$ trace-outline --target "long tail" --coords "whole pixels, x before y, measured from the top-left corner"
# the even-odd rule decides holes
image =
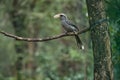
[[[75,35],[75,40],[76,38],[78,48],[83,49],[84,49],[84,47],[81,40],[80,39],[78,35]]]

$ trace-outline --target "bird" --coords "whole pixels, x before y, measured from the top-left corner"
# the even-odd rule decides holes
[[[75,25],[68,19],[66,14],[62,13],[57,13],[59,14],[54,15],[54,18],[59,18],[61,22],[62,27],[63,27],[66,32],[74,32],[75,33],[75,37],[77,44],[78,48],[80,49],[84,49],[84,47],[81,40],[77,34],[76,34],[79,30],[79,28]]]

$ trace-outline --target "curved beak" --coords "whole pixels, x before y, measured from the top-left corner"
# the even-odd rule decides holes
[[[60,14],[56,14],[55,16],[54,14],[54,18],[59,18],[60,16]]]

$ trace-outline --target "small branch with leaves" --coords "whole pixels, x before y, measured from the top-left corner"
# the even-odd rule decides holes
[[[8,33],[4,31],[1,31],[0,29],[0,33],[8,37],[12,38],[16,40],[22,41],[33,42],[42,42],[56,39],[68,36],[74,36],[76,34],[74,33],[64,33],[54,36],[43,38],[26,38],[18,36]],[[77,33],[77,34],[81,34],[86,32],[91,28],[88,27],[84,29],[83,29],[78,32]]]

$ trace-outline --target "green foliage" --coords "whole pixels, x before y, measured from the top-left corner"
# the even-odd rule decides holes
[[[76,45],[75,40],[73,37],[68,37],[46,42],[38,43],[35,51],[36,52],[30,53],[28,47],[24,46],[23,48],[24,43],[29,45],[30,43],[25,42],[22,44],[18,42],[19,45],[22,45],[22,49],[26,49],[26,53],[22,54],[21,56],[25,57],[22,63],[24,64],[24,70],[20,73],[24,73],[23,78],[26,80],[31,80],[33,75],[35,75],[36,80],[50,80],[51,77],[55,79],[56,80],[77,80],[84,79],[85,77],[89,80],[93,80],[93,60],[92,53],[91,49],[86,46],[90,46],[89,36],[88,34],[84,34],[80,36],[86,48],[85,51],[79,50]],[[25,15],[24,20],[20,20],[19,22],[25,25],[24,29],[21,25],[20,30],[23,28],[22,31],[17,30],[19,31],[16,33],[20,33],[20,36],[37,37],[44,37],[51,36],[62,33],[63,31],[60,24],[59,20],[60,19],[56,20],[52,17],[57,13],[63,12],[66,13],[72,21],[78,25],[79,25],[80,29],[83,28],[80,24],[87,26],[88,24],[86,15],[86,7],[85,2],[84,0],[78,1],[80,0],[54,0],[56,1],[48,0],[35,0],[37,1],[34,5],[34,7],[31,7],[32,3],[33,0],[18,0],[19,6],[14,8],[19,12],[15,14],[21,15]],[[1,40],[0,48],[0,55],[1,53],[0,62],[0,67],[6,67],[7,64],[10,70],[10,74],[8,76],[7,72],[7,70],[5,74],[2,73],[5,71],[0,70],[0,74],[3,74],[3,78],[9,80],[14,80],[16,76],[15,71],[14,72],[15,68],[13,65],[15,65],[16,57],[17,59],[18,55],[15,51],[15,45],[14,47],[15,42],[14,40],[6,37],[2,35],[0,35],[0,42]],[[2,0],[0,7],[1,12],[0,13],[0,29],[6,31],[10,33],[15,34],[15,29],[12,24],[12,21],[9,15],[9,12],[13,11],[13,6],[12,2],[15,0]],[[32,72],[28,67],[26,69],[26,65],[31,61],[29,60],[33,60],[33,65],[35,69],[33,73]],[[11,67],[11,65],[13,69],[14,68],[12,71]],[[29,75],[32,74],[32,76]]]
[[[113,57],[112,55],[113,58],[114,70],[115,75],[114,73],[114,76],[115,80],[119,80],[120,78],[119,73],[120,75],[120,17],[119,13],[120,15],[120,9],[119,11],[120,7],[119,3],[120,5],[120,0],[106,0],[107,6],[107,10],[106,10],[110,20],[110,26],[109,26],[111,38],[112,48]]]

